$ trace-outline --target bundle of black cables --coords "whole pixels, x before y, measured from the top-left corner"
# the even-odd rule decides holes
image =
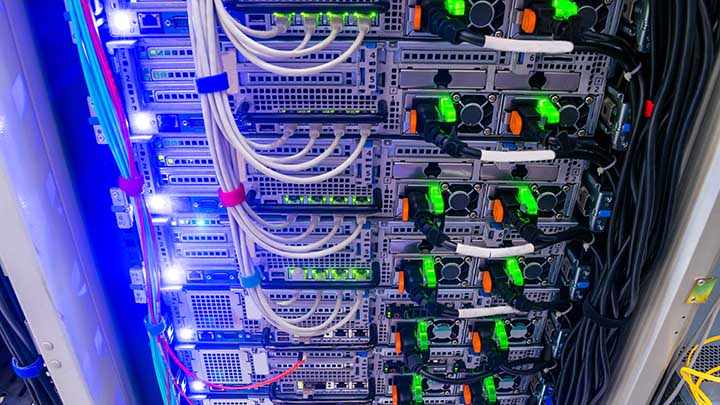
[[[9,281],[5,275],[0,274],[0,337],[9,351],[17,367],[28,367],[37,361],[39,357],[31,336],[25,325],[24,319],[15,295]],[[44,369],[34,378],[24,378],[24,383],[35,404],[42,405],[54,405],[62,403],[49,376]]]
[[[556,390],[556,402],[563,404],[603,404],[622,345],[621,334],[637,306],[643,281],[653,272],[655,263],[665,248],[674,214],[672,209],[680,197],[677,192],[688,148],[692,143],[690,136],[713,64],[720,39],[718,4],[717,0],[648,0],[650,4],[651,24],[651,42],[649,56],[641,57],[622,39],[594,33],[588,34],[576,44],[578,50],[599,52],[617,60],[624,71],[631,74],[627,92],[632,100],[632,138],[627,152],[617,156],[619,169],[607,174],[615,184],[616,204],[605,239],[598,242],[597,261],[599,265],[594,271],[594,287],[582,305],[582,315],[571,331],[562,354]],[[650,77],[647,84],[644,78],[648,72]]]

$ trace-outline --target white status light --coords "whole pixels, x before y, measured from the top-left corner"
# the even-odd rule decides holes
[[[193,329],[187,328],[182,328],[177,331],[177,335],[178,339],[185,341],[189,341],[193,339],[195,335],[195,331]]]
[[[205,384],[202,382],[197,380],[190,382],[190,387],[192,391],[203,391],[205,388]]]
[[[147,201],[148,207],[152,213],[163,213],[167,212],[171,210],[171,202],[169,197],[155,194],[148,197]]]
[[[126,12],[121,11],[112,13],[109,17],[109,24],[112,30],[117,33],[127,33],[133,31],[133,14]]]
[[[149,113],[136,113],[131,115],[129,119],[130,123],[132,129],[135,134],[152,134],[154,126],[154,116]]]
[[[170,266],[163,271],[163,278],[165,282],[171,284],[175,284],[182,283],[185,279],[185,274],[182,268],[175,266]]]

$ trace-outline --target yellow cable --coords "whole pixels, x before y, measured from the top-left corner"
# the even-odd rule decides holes
[[[692,358],[695,351],[698,349],[699,345],[695,345],[688,354],[686,361],[686,366],[681,368],[680,374],[684,381],[687,383],[693,397],[698,405],[712,405],[712,401],[710,399],[702,390],[699,386],[705,381],[709,381],[717,383],[720,383],[720,377],[712,375],[719,372],[720,372],[720,365],[706,372],[701,372],[689,367]],[[706,345],[720,340],[720,335],[712,337],[702,342],[702,345]],[[693,376],[698,377],[697,381],[693,381]]]

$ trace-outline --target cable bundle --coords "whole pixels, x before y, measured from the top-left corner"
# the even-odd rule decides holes
[[[619,158],[620,167],[607,171],[608,179],[615,187],[616,204],[603,249],[596,253],[595,286],[583,305],[583,316],[572,330],[563,353],[556,397],[557,403],[578,404],[601,404],[616,364],[622,330],[636,308],[640,297],[640,287],[646,277],[651,276],[655,262],[663,251],[672,233],[668,226],[673,222],[674,208],[679,200],[678,187],[688,158],[687,152],[693,141],[690,137],[717,48],[718,24],[717,3],[709,0],[683,0],[667,1],[651,0],[651,53],[644,61],[644,69],[640,68],[640,58],[624,40],[593,33],[588,34],[575,49],[597,51],[617,59],[629,80],[628,91],[632,104],[632,137],[628,152]],[[650,75],[649,84],[645,83],[644,76],[647,71]]]
[[[335,126],[335,135],[331,145],[315,158],[293,164],[309,153],[319,135],[319,127],[311,130],[309,143],[297,154],[285,157],[265,157],[254,149],[270,150],[284,143],[282,138],[270,144],[257,144],[245,138],[238,129],[229,106],[228,95],[223,91],[200,94],[208,142],[222,192],[228,193],[239,189],[246,180],[245,166],[246,162],[265,174],[283,182],[306,184],[319,183],[344,172],[359,156],[370,133],[367,127],[361,129],[361,135],[354,150],[344,162],[330,171],[317,175],[296,174],[317,166],[333,153],[345,133],[344,126]],[[320,218],[314,217],[305,231],[297,236],[283,237],[273,234],[272,230],[280,230],[294,224],[294,216],[281,223],[271,223],[259,216],[245,201],[233,205],[225,204],[229,214],[231,231],[240,262],[240,276],[249,279],[255,277],[257,271],[253,261],[255,245],[275,254],[296,259],[315,259],[340,252],[359,236],[365,221],[365,217],[359,217],[354,231],[341,241],[327,247],[341,227],[342,217],[336,216],[332,230],[319,240],[308,244],[300,244],[313,230]],[[211,77],[222,73],[219,57],[219,41],[215,21],[216,14],[227,34],[246,58],[256,64],[258,60],[252,53],[256,52],[265,57],[298,57],[324,47],[323,42],[310,48],[304,48],[308,41],[303,41],[291,55],[258,44],[248,38],[235,20],[229,15],[220,2],[213,3],[208,0],[192,0],[187,3],[197,73],[197,77]],[[338,290],[334,310],[323,323],[310,327],[300,327],[296,325],[314,314],[319,306],[320,292],[315,305],[300,318],[284,318],[276,314],[272,306],[282,306],[269,300],[258,283],[253,283],[245,287],[249,297],[273,326],[296,336],[305,337],[322,336],[341,327],[353,319],[363,300],[362,293],[358,291],[351,308],[339,321],[333,323],[339,314],[343,299],[343,293]],[[369,27],[367,21],[363,20],[358,38],[344,55],[317,71],[329,69],[345,60],[358,47]],[[341,28],[342,18],[333,19],[333,31],[328,38],[334,38]],[[277,74],[290,74],[281,69]],[[261,67],[268,66],[264,62],[257,65]]]
[[[36,405],[50,405],[62,403],[50,378],[47,374],[33,342],[32,336],[25,325],[25,320],[9,281],[4,275],[0,274],[0,337],[12,356],[13,367],[30,368],[36,369],[35,376],[21,376],[30,396]]]

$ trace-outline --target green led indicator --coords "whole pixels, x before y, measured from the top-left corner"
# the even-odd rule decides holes
[[[506,273],[511,280],[514,285],[519,286],[524,286],[524,280],[522,272],[520,268],[519,263],[516,257],[508,257],[505,261],[505,265],[504,269]]]
[[[454,105],[452,99],[448,96],[444,96],[439,98],[437,107],[437,111],[439,115],[439,121],[447,123],[453,123],[457,121],[457,113]]]
[[[495,383],[493,376],[489,376],[485,378],[483,383],[484,387],[484,394],[486,395],[488,402],[493,403],[497,403],[497,395]]]
[[[542,98],[537,100],[536,111],[541,117],[545,118],[546,124],[558,124],[560,121],[560,113],[557,107],[547,98]]]
[[[352,268],[351,271],[354,279],[358,280],[362,279],[366,279],[367,276],[369,272],[369,270],[365,268]]]
[[[578,6],[574,1],[570,0],[552,0],[551,6],[555,9],[554,19],[567,19],[578,14]]]
[[[452,16],[463,16],[465,13],[465,0],[444,0],[444,6],[448,13]]]
[[[431,207],[432,212],[436,215],[440,215],[445,212],[444,201],[442,194],[442,190],[439,184],[431,184],[428,188],[428,197]]]
[[[421,376],[417,375],[413,375],[412,388],[413,395],[413,399],[416,404],[423,404],[423,389],[422,382],[423,380]]]
[[[418,347],[421,351],[425,351],[429,350],[429,341],[427,329],[428,327],[426,320],[418,322],[415,336],[417,343]]]
[[[326,273],[325,269],[312,269],[312,274],[314,279],[318,280],[322,280],[326,279]]]
[[[538,215],[538,207],[537,202],[530,188],[526,186],[522,186],[518,188],[517,195],[517,200],[521,205],[521,209],[525,213],[529,215]]]
[[[435,268],[435,263],[432,257],[425,257],[422,261],[422,268],[427,288],[437,288],[437,278]]]
[[[505,323],[501,320],[496,320],[494,328],[494,337],[498,345],[501,350],[508,350],[509,346],[507,332],[505,328]]]

